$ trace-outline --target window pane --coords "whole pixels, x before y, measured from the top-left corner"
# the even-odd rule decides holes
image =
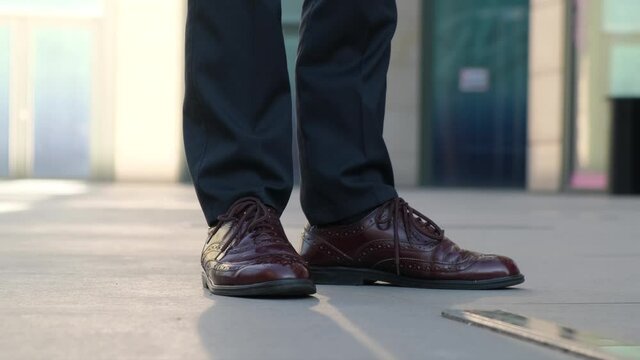
[[[640,44],[621,43],[613,45],[611,50],[610,71],[611,76],[610,83],[610,95],[614,97],[640,97],[640,70]]]
[[[0,177],[6,177],[9,173],[8,165],[9,115],[9,32],[8,28],[0,28]]]
[[[640,2],[636,0],[604,0],[604,26],[606,32],[613,33],[635,33],[640,32]]]
[[[35,134],[34,177],[85,178],[90,175],[90,147],[89,143],[91,110],[91,63],[92,37],[89,31],[81,29],[71,29],[41,28],[34,35],[36,53],[35,58],[34,80],[35,98],[34,104]]]

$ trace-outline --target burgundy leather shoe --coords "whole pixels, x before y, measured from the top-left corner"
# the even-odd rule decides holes
[[[512,286],[524,282],[524,278],[513,260],[503,256],[482,254],[462,249],[444,236],[444,231],[428,218],[412,208],[402,198],[395,198],[382,205],[358,222],[344,226],[323,227],[307,226],[303,234],[302,257],[309,263],[312,279],[318,284],[354,285],[369,284],[380,281],[399,286],[427,288],[460,289],[494,289]]]
[[[310,278],[306,264],[287,239],[276,211],[255,198],[242,198],[232,205],[227,213],[218,217],[219,223],[209,231],[209,235],[202,252],[201,262],[204,270],[202,276],[203,286],[215,294],[231,296],[301,296],[316,293],[315,285]]]

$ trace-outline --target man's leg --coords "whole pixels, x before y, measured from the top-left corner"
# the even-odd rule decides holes
[[[438,225],[397,196],[393,186],[392,170],[382,135],[387,74],[391,42],[396,24],[395,0],[306,0],[304,6],[301,45],[297,68],[298,101],[303,182],[302,193],[303,207],[312,225],[305,227],[301,252],[317,284],[361,285],[381,281],[399,286],[458,289],[493,289],[517,285],[525,279],[512,259],[503,256],[479,254],[462,249],[446,237]]]
[[[239,198],[252,196],[281,212],[288,202],[292,186],[292,156],[291,99],[281,22],[280,0],[189,0],[186,48],[186,94],[184,106],[184,134],[187,159],[198,197],[209,225],[213,225],[218,215],[222,214]]]
[[[355,216],[397,196],[394,186],[393,173],[387,149],[382,136],[385,109],[386,79],[390,55],[390,44],[395,31],[397,17],[395,0],[304,0],[300,45],[297,64],[297,100],[302,179],[301,198],[303,209],[311,224],[327,224]]]
[[[201,258],[203,286],[216,294],[233,296],[300,295],[312,294],[316,291],[305,263],[287,239],[279,217],[289,198],[292,185],[292,153],[291,100],[281,24],[280,0],[190,0],[187,27],[186,96],[184,110],[184,136],[189,165],[199,199],[210,227]]]

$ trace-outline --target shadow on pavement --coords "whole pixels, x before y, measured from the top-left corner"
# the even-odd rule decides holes
[[[330,304],[328,297],[320,294],[304,298],[236,298],[211,295],[205,291],[205,296],[211,298],[215,303],[199,318],[199,331],[202,344],[207,350],[211,359],[321,359],[334,358],[338,353],[341,358],[360,359],[397,359],[374,339],[345,316],[341,311]]]
[[[440,312],[457,304],[463,304],[489,296],[515,294],[514,290],[457,292],[417,289],[404,289],[381,285],[366,287],[319,286],[319,293],[311,297],[292,299],[255,299],[224,297],[203,293],[215,303],[201,315],[198,326],[201,342],[211,359],[324,359],[331,358],[360,359],[398,359],[403,358],[424,346],[424,337],[434,322],[449,322],[440,318]],[[413,344],[413,349],[408,349],[402,344],[406,341]],[[402,353],[398,354],[389,349],[390,344]],[[456,329],[460,324],[453,324]]]

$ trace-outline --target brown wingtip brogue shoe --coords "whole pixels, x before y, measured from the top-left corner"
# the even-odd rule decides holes
[[[216,295],[237,296],[302,296],[316,293],[315,286],[309,275],[306,264],[287,239],[276,211],[255,198],[243,198],[234,203],[227,213],[218,217],[219,222],[217,226],[211,229],[202,252],[201,261],[203,269],[202,280],[204,287]]]
[[[368,284],[380,281],[399,286],[427,288],[456,289],[495,289],[508,287],[524,282],[524,277],[512,259],[503,256],[482,254],[462,249],[446,237],[443,230],[427,217],[412,208],[402,198],[395,198],[385,203],[356,223],[344,226],[325,227],[307,226],[303,234],[302,256],[309,265],[312,277],[316,284],[357,285]]]

